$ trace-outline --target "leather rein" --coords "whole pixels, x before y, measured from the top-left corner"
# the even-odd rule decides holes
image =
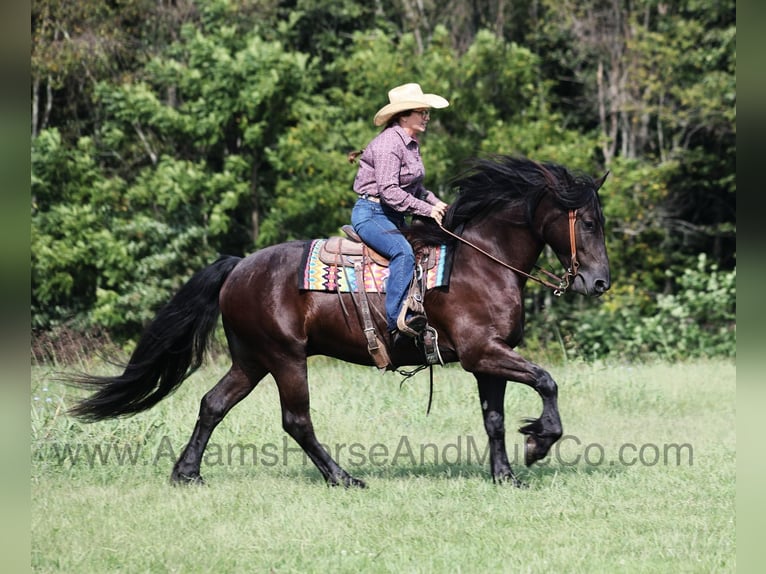
[[[537,265],[534,266],[550,279],[559,282],[556,284],[535,276],[512,266],[504,262],[467,240],[443,227],[440,223],[439,227],[447,234],[461,242],[473,248],[497,263],[538,283],[553,290],[554,296],[560,296],[567,290],[570,285],[570,281],[577,276],[580,264],[577,257],[576,246],[575,226],[577,214],[577,210],[569,210],[569,230],[571,251],[570,266],[562,277],[560,277],[549,271]]]

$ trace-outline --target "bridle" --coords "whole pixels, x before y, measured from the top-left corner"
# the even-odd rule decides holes
[[[537,265],[534,266],[549,279],[557,281],[559,284],[555,284],[542,278],[527,273],[504,262],[462,237],[448,230],[439,222],[439,226],[445,233],[476,250],[497,263],[538,283],[553,290],[554,296],[561,296],[569,287],[572,281],[577,275],[580,264],[577,257],[576,242],[575,225],[577,217],[577,210],[573,209],[569,211],[569,230],[571,254],[570,261],[570,266],[566,270],[565,274],[561,277]]]

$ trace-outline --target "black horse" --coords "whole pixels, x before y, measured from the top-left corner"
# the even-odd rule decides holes
[[[505,445],[504,398],[507,380],[531,386],[542,398],[542,414],[519,429],[526,437],[525,464],[542,459],[563,433],[557,405],[558,386],[549,373],[513,350],[523,336],[523,289],[546,243],[568,272],[558,288],[596,297],[610,289],[610,272],[604,237],[604,220],[597,192],[605,179],[576,174],[562,166],[515,157],[501,156],[472,160],[470,167],[455,182],[459,194],[448,210],[443,229],[431,221],[414,221],[407,233],[413,244],[449,244],[454,254],[449,286],[428,290],[423,301],[430,325],[437,330],[440,354],[445,362],[457,362],[476,377],[484,423],[489,440],[492,479],[519,484],[510,466]],[[365,486],[341,467],[318,441],[311,421],[306,357],[322,354],[365,366],[373,364],[362,327],[347,320],[340,308],[354,306],[353,295],[300,290],[295,276],[307,242],[293,241],[264,248],[246,257],[224,256],[194,275],[160,311],[143,334],[122,374],[110,377],[70,376],[70,382],[95,391],[69,410],[74,415],[88,421],[131,415],[150,408],[169,394],[203,363],[209,337],[221,315],[232,363],[228,372],[202,399],[196,426],[170,477],[177,482],[200,482],[200,462],[213,430],[235,404],[244,399],[269,372],[274,377],[279,391],[283,429],[302,447],[330,485]],[[422,352],[412,343],[388,349],[395,366],[423,364]],[[386,333],[382,301],[372,298],[377,332]]]

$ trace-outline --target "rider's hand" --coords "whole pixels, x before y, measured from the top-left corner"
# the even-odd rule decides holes
[[[442,221],[448,207],[448,204],[440,201],[440,202],[433,206],[430,215],[431,219],[432,217],[440,226],[442,223]]]

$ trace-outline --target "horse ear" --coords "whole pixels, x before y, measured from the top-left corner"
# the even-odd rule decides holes
[[[600,188],[601,188],[610,172],[607,170],[603,176],[595,180],[594,181],[595,191],[598,192]]]

